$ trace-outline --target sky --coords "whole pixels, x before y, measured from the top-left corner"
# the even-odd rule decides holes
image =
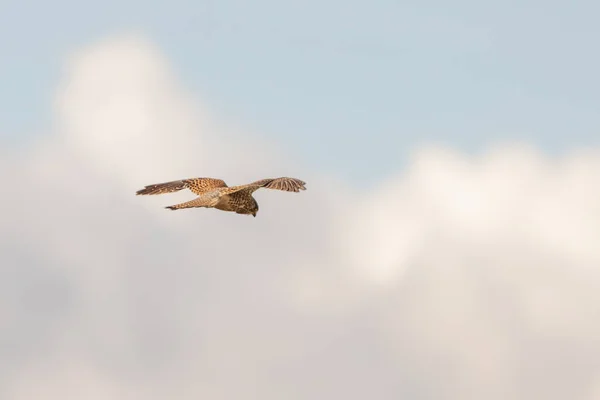
[[[600,32],[595,20],[599,7],[594,1],[565,2],[528,0],[517,2],[410,2],[306,1],[295,5],[271,0],[244,1],[174,1],[149,8],[145,2],[110,0],[86,4],[70,0],[60,0],[50,3],[38,1],[4,1],[0,15],[1,86],[0,131],[11,143],[41,132],[53,118],[47,106],[54,92],[64,59],[79,47],[111,35],[136,31],[152,39],[164,51],[189,90],[206,101],[212,111],[265,137],[282,143],[307,164],[319,165],[351,182],[354,176],[371,183],[406,165],[410,152],[423,141],[434,141],[477,154],[498,141],[519,140],[530,142],[551,154],[562,153],[573,147],[597,145],[599,85],[596,72],[600,67],[600,58],[593,50]]]
[[[146,3],[107,1],[90,5],[70,1],[3,3],[0,16],[0,178],[5,189],[0,204],[0,398],[5,399],[301,399],[556,399],[595,400],[600,398],[600,151],[598,144],[598,57],[593,51],[599,29],[594,19],[599,7],[591,2],[454,3],[310,2],[292,6],[270,1],[173,2],[152,8]],[[301,194],[264,190],[255,193],[260,209],[257,218],[203,209],[169,212],[162,207],[192,198],[185,192],[147,198],[134,195],[143,185],[194,176],[214,176],[232,185],[271,176],[293,176],[308,182]]]

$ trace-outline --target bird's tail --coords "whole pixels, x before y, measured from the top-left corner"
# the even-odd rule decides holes
[[[135,195],[154,195],[167,193],[179,191],[185,188],[187,186],[183,180],[177,180],[179,181],[174,181],[162,183],[154,184],[146,186],[142,189],[137,191]]]
[[[177,210],[185,208],[189,208],[190,207],[183,206],[180,204],[175,204],[177,205],[166,206],[165,209],[173,210]]]
[[[190,208],[205,207],[209,207],[210,203],[207,199],[202,197],[198,197],[198,198],[182,203],[169,206],[165,207],[166,209],[175,210]]]

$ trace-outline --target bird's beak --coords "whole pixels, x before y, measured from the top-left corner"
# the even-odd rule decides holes
[[[256,217],[256,213],[251,214],[254,216],[252,217]]]

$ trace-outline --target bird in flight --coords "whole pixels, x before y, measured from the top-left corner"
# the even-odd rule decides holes
[[[291,192],[298,192],[305,189],[305,182],[298,179],[285,177],[270,179],[263,179],[249,184],[229,187],[223,180],[212,178],[193,178],[149,185],[137,191],[135,195],[155,195],[180,191],[186,188],[199,196],[190,201],[166,207],[171,210],[202,207],[209,208],[214,208],[224,211],[256,216],[259,209],[258,204],[252,195],[253,192],[261,188],[273,189]]]

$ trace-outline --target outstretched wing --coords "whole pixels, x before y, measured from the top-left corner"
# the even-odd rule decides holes
[[[231,187],[223,191],[224,194],[229,194],[241,191],[245,191],[252,193],[260,188],[265,188],[293,192],[298,192],[301,190],[306,190],[304,185],[307,183],[295,178],[282,177],[276,178],[263,179],[249,184]]]
[[[285,191],[298,192],[301,190],[306,190],[305,185],[306,183],[298,179],[294,178],[284,177],[272,179],[265,179],[254,182],[247,186],[257,186],[258,188],[262,187],[270,189],[273,189]]]
[[[208,178],[193,178],[184,180],[187,188],[196,194],[200,195],[207,192],[211,191],[217,188],[227,187],[226,183],[222,179]]]
[[[142,189],[137,191],[135,195],[154,195],[175,192],[186,188],[196,194],[200,195],[217,188],[228,187],[222,179],[206,178],[192,178],[190,179],[186,179],[162,183],[154,184],[146,186]]]

